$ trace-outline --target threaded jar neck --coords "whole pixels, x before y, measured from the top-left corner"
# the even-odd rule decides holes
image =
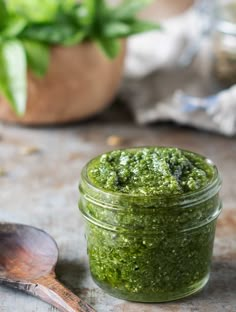
[[[90,222],[108,229],[113,230],[122,229],[130,231],[138,230],[142,230],[146,232],[154,232],[159,230],[178,231],[185,231],[202,226],[212,221],[217,218],[221,210],[221,203],[219,197],[219,191],[221,187],[221,179],[217,169],[211,160],[206,159],[207,164],[215,170],[212,178],[206,186],[196,191],[185,194],[164,195],[164,194],[153,196],[111,192],[105,190],[97,187],[90,180],[88,176],[88,171],[89,163],[83,168],[79,187],[81,195],[79,206],[85,218]]]

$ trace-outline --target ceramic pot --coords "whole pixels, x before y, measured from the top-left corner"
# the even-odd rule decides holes
[[[153,20],[155,21],[159,21],[174,17],[175,16],[179,15],[189,8],[194,4],[194,0],[180,0],[176,1],[170,0],[155,0],[152,5],[151,5],[144,11],[143,15],[144,17],[148,17]]]
[[[29,70],[28,77],[28,94],[27,109],[24,117],[17,117],[3,97],[0,97],[0,119],[5,121],[31,125],[58,124],[71,122],[80,120],[96,114],[101,111],[110,103],[116,92],[121,78],[125,53],[125,44],[123,44],[122,50],[119,56],[113,60],[109,60],[94,43],[87,42],[73,47],[68,47],[56,46],[51,49],[51,59],[47,75],[43,78],[36,78]]]

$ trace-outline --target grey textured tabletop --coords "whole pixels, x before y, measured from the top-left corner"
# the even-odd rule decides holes
[[[227,138],[214,134],[206,133],[170,125],[163,125],[147,127],[138,127],[127,121],[114,121],[95,119],[82,124],[59,128],[35,129],[4,125],[0,125],[0,221],[8,221],[29,224],[42,228],[52,235],[58,243],[60,251],[60,258],[57,270],[57,275],[62,282],[96,308],[98,312],[171,312],[212,312],[236,312],[236,193],[235,189],[236,181],[235,167],[236,163],[236,140]],[[204,154],[213,160],[217,165],[223,178],[223,188],[221,193],[223,198],[224,208],[218,223],[215,244],[211,278],[208,284],[202,292],[196,295],[177,302],[162,304],[141,304],[127,302],[113,298],[106,294],[93,283],[89,273],[84,234],[84,226],[82,218],[77,208],[78,194],[77,186],[82,166],[92,157],[99,153],[112,149],[107,143],[107,138],[111,135],[118,135],[124,139],[122,146],[163,145],[172,145],[192,150]],[[0,312],[26,312],[57,311],[55,309],[37,299],[4,287],[0,287]]]

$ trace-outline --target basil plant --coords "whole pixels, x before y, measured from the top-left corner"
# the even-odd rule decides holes
[[[159,25],[152,23],[137,19],[136,14],[152,1],[148,0],[126,0],[116,6],[108,6],[105,0],[84,0],[79,2],[74,0],[0,0],[0,91],[2,96],[4,96],[15,112],[19,116],[24,114],[26,109],[27,95],[27,69],[29,68],[33,73],[39,77],[43,77],[46,73],[49,65],[50,47],[54,45],[60,45],[67,46],[76,45],[87,40],[94,41],[104,52],[110,59],[114,58],[119,54],[120,48],[120,38],[124,38],[134,34],[157,29]]]

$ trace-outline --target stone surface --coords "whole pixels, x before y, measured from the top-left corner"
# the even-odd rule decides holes
[[[236,163],[236,140],[208,133],[198,132],[188,128],[181,128],[171,125],[163,125],[147,127],[138,127],[134,125],[125,116],[111,123],[108,118],[104,117],[74,126],[59,128],[37,129],[0,125],[0,169],[5,174],[0,174],[0,221],[5,221],[29,224],[42,228],[52,235],[58,243],[60,251],[60,258],[57,270],[58,278],[77,294],[94,306],[98,312],[199,312],[236,312],[236,195],[235,191],[236,177],[234,171]],[[211,278],[206,288],[199,294],[180,301],[164,304],[145,304],[131,303],[116,299],[107,295],[92,282],[88,269],[84,233],[84,224],[77,208],[78,196],[77,186],[81,169],[90,158],[115,147],[108,146],[110,136],[120,136],[123,147],[130,146],[157,145],[171,145],[192,150],[206,155],[216,163],[221,173],[224,182],[222,192],[224,208],[218,223]],[[0,286],[0,312],[30,312],[55,311],[57,310],[34,298]]]

